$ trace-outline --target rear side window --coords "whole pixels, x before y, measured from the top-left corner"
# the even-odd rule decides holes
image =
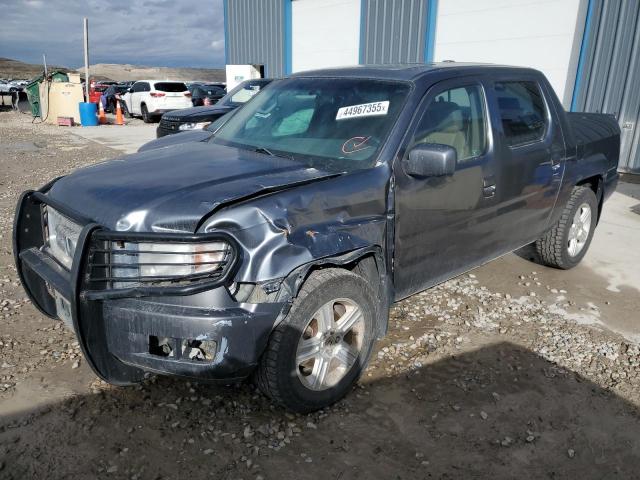
[[[547,117],[544,99],[537,83],[532,81],[518,81],[516,82],[496,82],[495,89],[505,138],[509,146],[517,146],[538,141],[543,138],[547,125]]]
[[[159,82],[155,84],[155,90],[165,92],[183,92],[188,90],[185,84],[180,82]]]
[[[224,95],[225,93],[223,89],[217,86],[204,86],[206,87],[202,87],[206,90],[206,95]]]

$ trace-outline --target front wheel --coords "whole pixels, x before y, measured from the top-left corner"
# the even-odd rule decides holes
[[[306,281],[287,316],[273,332],[255,375],[256,382],[261,391],[276,402],[294,411],[306,413],[329,406],[344,396],[359,377],[366,365],[374,342],[374,321],[376,317],[376,298],[369,284],[360,276],[344,269],[326,269],[313,272]]]
[[[597,222],[598,210],[598,204],[595,194],[589,187],[577,186],[573,190],[570,198],[566,205],[558,222],[548,232],[535,242],[535,249],[539,263],[549,266],[562,269],[569,269],[575,267],[585,255],[591,242]]]
[[[128,118],[133,118],[133,115],[129,110],[125,101],[120,101],[121,110],[123,115],[124,116]]]

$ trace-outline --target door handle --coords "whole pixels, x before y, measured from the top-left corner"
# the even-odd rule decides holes
[[[485,178],[483,181],[483,196],[486,198],[490,198],[494,196],[496,191],[496,187],[494,178],[492,177],[488,177],[490,178]]]

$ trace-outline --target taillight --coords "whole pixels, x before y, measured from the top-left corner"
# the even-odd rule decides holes
[[[186,92],[183,94],[187,97],[191,97],[192,96],[191,92]]]
[[[156,92],[152,92],[149,94],[153,97],[162,97],[166,95],[164,93]]]

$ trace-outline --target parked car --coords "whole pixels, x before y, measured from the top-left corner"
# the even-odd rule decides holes
[[[111,85],[117,82],[104,81],[106,82],[99,81],[101,82],[90,82],[89,95],[89,102],[98,104],[101,100],[102,94],[108,89],[110,85]]]
[[[157,128],[156,133],[158,138],[163,136],[177,133],[188,130],[198,130],[203,128],[213,121],[225,114],[243,105],[262,89],[272,81],[271,79],[254,79],[242,82],[223,97],[213,106],[196,107],[172,112],[168,114],[163,115]]]
[[[0,80],[0,93],[7,93],[18,92],[22,91],[24,87],[28,82],[21,80]]]
[[[576,266],[587,252],[604,202],[615,190],[621,134],[615,118],[604,114],[566,113],[545,76],[532,69],[466,64],[446,63],[426,65],[340,68],[299,73],[275,82],[231,116],[209,140],[155,149],[87,167],[20,196],[13,237],[17,271],[31,301],[46,315],[64,320],[75,331],[87,362],[101,378],[118,385],[141,382],[147,371],[228,382],[252,376],[261,390],[276,402],[301,413],[325,407],[346,394],[365,367],[376,339],[386,334],[390,304],[526,245],[532,248],[534,261],[564,270]]]
[[[225,87],[218,84],[193,84],[188,87],[192,95],[192,105],[194,106],[213,105],[223,97],[226,93]]]
[[[118,84],[114,85],[111,85],[102,93],[101,100],[104,110],[107,112],[115,113],[116,109],[116,104],[119,99],[121,102],[121,109],[123,103],[122,99],[122,95],[128,91],[130,87],[124,84]]]
[[[191,94],[186,86],[183,82],[169,81],[144,80],[135,82],[126,94],[122,97],[126,105],[126,111],[129,116],[141,116],[145,123],[150,123],[159,118],[161,114],[174,110],[187,108],[191,106]]]

